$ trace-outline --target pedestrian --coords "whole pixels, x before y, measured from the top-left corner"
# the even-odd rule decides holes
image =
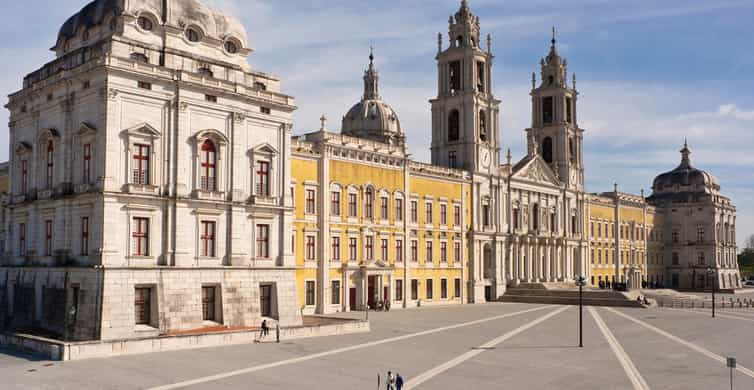
[[[280,328],[279,324],[280,323],[276,324],[276,342],[279,343],[280,341]]]
[[[388,371],[387,378],[386,377],[387,390],[395,390],[394,387],[395,383],[395,379],[391,371]]]
[[[402,390],[404,383],[404,381],[402,377],[399,373],[396,373],[396,390]]]
[[[266,336],[267,336],[269,330],[266,319],[265,318],[262,322],[261,327],[261,333],[260,340]]]

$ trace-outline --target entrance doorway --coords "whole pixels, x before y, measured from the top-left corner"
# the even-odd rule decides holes
[[[377,276],[373,275],[368,277],[367,284],[368,284],[367,291],[367,302],[368,308],[372,308],[376,307],[376,301],[378,297],[377,282]]]
[[[485,300],[489,302],[493,300],[492,286],[485,286]]]
[[[276,291],[274,283],[268,283],[264,284],[260,284],[260,313],[262,317],[277,318],[278,316],[276,296],[275,295]]]
[[[356,307],[357,290],[355,287],[351,287],[350,289],[349,287],[349,310],[354,311],[355,311],[357,306]]]

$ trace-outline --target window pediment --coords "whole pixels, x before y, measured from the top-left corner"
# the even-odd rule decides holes
[[[213,129],[206,129],[198,132],[195,136],[196,141],[199,142],[209,139],[216,143],[220,145],[225,145],[229,144],[229,141],[225,134],[217,130]]]
[[[32,146],[29,144],[25,142],[17,142],[15,147],[14,149],[16,154],[19,155],[27,154],[32,152]]]
[[[157,138],[161,137],[161,133],[155,128],[147,123],[142,123],[132,127],[125,130],[124,133],[129,136],[137,136],[153,138]]]
[[[88,123],[84,122],[82,122],[79,129],[78,134],[80,136],[88,135],[90,134],[94,134],[97,132],[96,128],[92,125]]]
[[[43,144],[50,140],[54,140],[59,139],[60,135],[58,131],[55,129],[49,128],[47,129],[41,129],[38,135],[37,139],[37,143],[39,144]]]
[[[278,152],[271,144],[267,143],[263,143],[251,149],[250,152],[251,155],[262,156],[277,156]]]

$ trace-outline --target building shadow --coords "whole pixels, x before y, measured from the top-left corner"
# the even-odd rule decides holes
[[[30,362],[34,362],[49,361],[49,359],[43,357],[43,356],[19,349],[11,347],[4,346],[0,346],[0,359],[3,356],[7,356],[18,359],[25,360]]]

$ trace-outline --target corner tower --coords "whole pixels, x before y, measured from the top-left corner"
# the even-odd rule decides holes
[[[472,172],[489,174],[495,171],[499,162],[499,101],[494,98],[491,87],[492,79],[491,75],[493,56],[491,52],[491,38],[487,36],[487,47],[485,52],[480,46],[480,19],[472,13],[466,0],[464,0],[456,14],[449,19],[449,44],[444,48],[442,34],[438,34],[438,96],[430,101],[432,109],[432,135],[431,154],[432,164],[454,168],[464,169]]]
[[[554,28],[549,55],[541,60],[541,79],[538,87],[535,73],[532,76],[532,127],[526,130],[527,136],[528,154],[532,155],[540,152],[543,158],[552,168],[559,178],[569,189],[583,191],[584,185],[583,142],[583,129],[578,128],[577,113],[577,103],[578,93],[576,87],[576,78],[574,73],[572,80],[572,85],[568,87],[567,60],[561,58],[557,50],[555,30]]]

